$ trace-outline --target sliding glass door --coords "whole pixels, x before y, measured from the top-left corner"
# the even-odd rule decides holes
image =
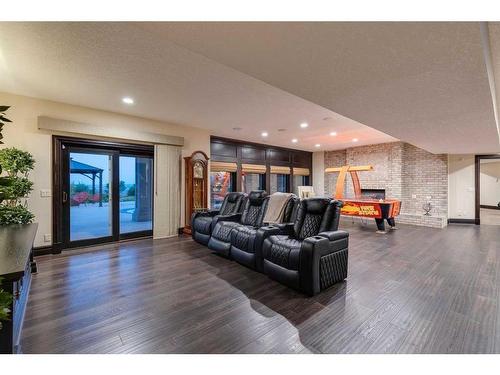
[[[54,193],[61,198],[54,201],[54,239],[61,248],[89,245],[129,238],[152,235],[153,221],[153,146],[140,146],[67,138],[56,141],[55,163],[54,167],[56,174],[54,181]]]
[[[113,236],[113,204],[112,183],[113,169],[112,165],[113,157],[113,152],[84,149],[70,151],[69,156],[69,226],[70,242],[93,239],[108,238]]]
[[[119,163],[120,179],[119,185],[120,225],[120,234],[124,235],[132,233],[152,231],[153,203],[153,185],[152,181],[153,171],[153,160],[151,157],[125,156],[120,155]]]

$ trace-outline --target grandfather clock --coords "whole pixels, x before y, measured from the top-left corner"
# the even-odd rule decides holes
[[[185,163],[185,184],[186,188],[185,201],[185,220],[184,233],[191,234],[191,217],[194,212],[207,210],[208,208],[207,196],[208,192],[208,156],[202,151],[194,151],[190,156],[184,157]]]

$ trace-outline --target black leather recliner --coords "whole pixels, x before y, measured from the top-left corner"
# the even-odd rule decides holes
[[[257,241],[257,235],[258,227],[246,225],[242,225],[234,228],[234,229],[231,233],[231,257],[239,263],[256,270],[263,272],[263,260],[261,257],[257,257],[261,252],[255,250],[262,247],[262,242]],[[295,220],[300,200],[297,196],[293,195],[288,201],[284,209],[283,222],[285,224],[274,224],[278,227],[284,228],[286,224],[293,223]]]
[[[323,198],[310,198],[301,201],[295,222],[282,228],[270,226],[260,228],[257,234],[257,241],[262,241],[262,253],[264,272],[271,278],[308,295],[314,295],[347,277],[348,259],[348,233],[338,229],[340,214],[341,202]]]
[[[246,197],[246,194],[238,192],[227,193],[219,210],[211,210],[203,212],[194,212],[191,218],[191,222],[192,238],[196,241],[204,245],[208,244],[212,231],[216,223],[220,220],[231,219],[232,216],[241,213],[244,206],[244,201]]]
[[[231,233],[233,229],[239,226],[244,226],[252,228],[257,228],[261,226],[267,208],[268,200],[267,192],[261,190],[249,192],[249,194],[242,214],[237,215],[233,215],[229,218],[225,218],[217,223],[214,227],[208,245],[210,249],[215,251],[221,255],[228,257],[230,256],[231,240]]]

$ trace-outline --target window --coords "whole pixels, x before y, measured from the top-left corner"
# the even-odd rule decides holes
[[[271,166],[270,183],[270,193],[272,194],[276,192],[289,192],[290,186],[290,167],[275,166]]]
[[[294,184],[294,194],[298,195],[298,187],[301,186],[310,186],[309,180],[309,176],[294,176],[293,180]]]
[[[258,190],[265,190],[265,174],[251,173],[243,173],[242,176],[242,191],[246,193],[250,193],[251,191]]]
[[[266,170],[266,165],[248,164],[242,164],[242,176],[241,180],[242,184],[242,192],[249,193],[254,190],[265,190],[266,184],[266,180],[265,176]]]
[[[220,208],[224,199],[225,195],[229,192],[235,191],[236,175],[237,167],[236,163],[213,161],[210,164],[210,208],[216,210]]]
[[[294,194],[299,195],[298,192],[298,187],[301,186],[310,186],[310,174],[309,169],[305,168],[294,168],[293,171],[294,174],[293,179],[293,189]]]

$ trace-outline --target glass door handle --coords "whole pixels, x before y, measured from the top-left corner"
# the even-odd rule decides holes
[[[62,202],[65,203],[67,202],[67,194],[64,190],[62,193]]]

